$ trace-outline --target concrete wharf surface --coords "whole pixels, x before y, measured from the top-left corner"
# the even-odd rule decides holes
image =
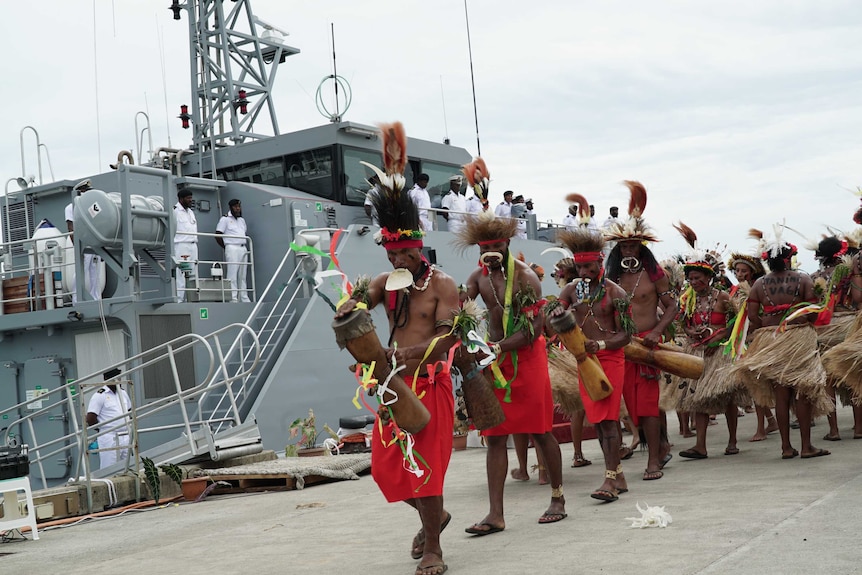
[[[647,455],[640,451],[623,464],[630,490],[614,503],[602,503],[588,496],[602,481],[601,453],[596,440],[584,442],[585,455],[594,465],[571,469],[572,444],[562,444],[568,517],[555,525],[536,524],[549,501],[550,487],[509,480],[506,485],[506,530],[486,537],[470,537],[463,530],[487,513],[484,448],[454,452],[446,481],[445,505],[454,517],[441,539],[450,573],[488,574],[557,573],[670,574],[862,574],[862,556],[858,544],[862,521],[862,439],[853,441],[851,409],[838,408],[841,442],[822,441],[827,425],[821,418],[812,432],[816,446],[833,451],[829,457],[782,460],[777,432],[763,442],[749,443],[756,420],[753,413],[739,419],[740,455],[725,456],[726,430],[722,415],[708,433],[708,460],[685,460],[677,454],[694,443],[678,436],[675,414],[669,414],[674,456],[661,480],[641,481]],[[213,496],[198,504],[183,503],[60,528],[40,530],[40,540],[0,543],[0,568],[4,575],[61,573],[65,575],[110,573],[257,574],[337,574],[412,575],[418,562],[409,558],[410,543],[419,526],[417,513],[404,504],[387,504],[369,474],[358,480],[311,486],[305,490]],[[636,503],[665,507],[674,520],[668,528],[631,529],[626,518],[637,516]],[[798,431],[792,430],[793,445],[800,448]],[[510,466],[516,461],[515,452],[509,451]]]

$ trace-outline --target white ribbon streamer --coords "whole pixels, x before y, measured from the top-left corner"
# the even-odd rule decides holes
[[[482,368],[486,367],[492,363],[497,357],[481,336],[474,330],[470,330],[467,334],[468,343],[466,347],[468,352],[474,354],[479,351],[485,352],[486,356],[482,360],[478,361],[478,366]]]
[[[407,471],[413,474],[418,478],[420,478],[425,474],[425,470],[420,468],[415,459],[413,448],[415,441],[412,434],[405,431],[406,441],[406,457],[404,461],[403,468]]]

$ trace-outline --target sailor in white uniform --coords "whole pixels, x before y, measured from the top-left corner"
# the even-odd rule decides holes
[[[99,449],[108,449],[99,452],[100,468],[105,468],[120,461],[125,461],[128,455],[129,435],[128,417],[103,425],[99,425],[102,421],[106,421],[127,413],[131,410],[131,401],[127,392],[115,383],[110,383],[98,389],[92,396],[89,402],[86,420],[89,426],[97,426],[99,432],[107,432],[97,438]],[[115,371],[106,373],[106,378],[115,377],[119,371]],[[118,447],[122,449],[112,449]]]
[[[174,254],[178,261],[190,265],[191,277],[196,277],[196,269],[198,257],[197,230],[196,218],[192,209],[193,201],[193,192],[187,188],[177,192],[178,202],[174,208],[176,219],[176,230],[174,238]],[[182,269],[178,268],[176,272],[177,302],[184,302],[185,296],[186,276]]]
[[[230,213],[220,218],[216,228],[216,242],[225,249],[226,275],[231,284],[232,292],[232,302],[249,302],[250,300],[246,285],[247,269],[246,265],[248,250],[246,245],[247,225],[242,215],[241,201],[237,199],[232,199],[228,202]]]

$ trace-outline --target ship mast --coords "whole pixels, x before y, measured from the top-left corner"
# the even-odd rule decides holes
[[[198,152],[211,152],[220,147],[279,135],[276,111],[271,95],[278,66],[290,55],[299,53],[298,49],[285,45],[282,40],[286,33],[274,26],[265,22],[253,14],[250,0],[236,0],[228,3],[223,0],[190,0],[181,5],[177,0],[170,6],[176,20],[180,19],[180,11],[185,10],[188,16],[190,51],[190,82],[192,89],[191,113],[181,117],[190,124],[194,131],[192,149]],[[265,131],[267,119],[271,124],[271,133],[262,133],[255,129],[256,121]]]

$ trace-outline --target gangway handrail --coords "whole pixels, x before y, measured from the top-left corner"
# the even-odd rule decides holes
[[[120,361],[104,369],[77,379],[47,392],[36,399],[44,402],[46,397],[60,394],[60,399],[14,420],[4,429],[4,442],[8,443],[10,433],[26,424],[33,443],[29,453],[37,455],[33,461],[39,468],[43,485],[47,488],[47,481],[42,462],[53,456],[68,451],[71,447],[70,441],[75,438],[81,454],[86,453],[86,446],[92,441],[102,435],[113,432],[111,424],[129,417],[138,434],[180,427],[184,428],[190,445],[193,449],[192,426],[210,426],[210,420],[188,418],[186,402],[195,399],[212,387],[203,383],[210,380],[215,370],[216,355],[207,339],[214,341],[216,350],[220,350],[219,335],[238,328],[242,332],[248,332],[251,337],[250,349],[257,351],[247,366],[237,372],[234,376],[223,381],[219,385],[230,386],[235,379],[246,376],[256,368],[260,355],[260,344],[253,330],[245,323],[232,323],[203,337],[197,334],[185,334],[159,346]],[[202,345],[209,360],[209,367],[205,377],[196,385],[185,390],[181,388],[178,375],[174,368],[174,382],[177,392],[169,396],[163,397],[139,407],[135,406],[131,415],[122,415],[100,422],[100,431],[91,435],[87,426],[79,424],[78,413],[86,409],[82,385],[105,385],[98,381],[103,372],[115,368],[126,367],[123,378],[128,379],[145,368],[165,360],[173,362],[176,354]],[[71,432],[40,444],[32,422],[37,418],[45,415],[64,403],[68,404],[67,413],[71,423]],[[140,427],[137,422],[177,405],[180,405],[183,415],[183,423],[153,427]],[[0,416],[13,412],[34,402],[34,398],[0,410]],[[222,418],[236,425],[241,423],[238,410],[232,410],[231,414]],[[80,457],[76,469],[76,476],[80,476]],[[218,352],[219,362],[224,361],[224,355]],[[57,444],[58,448],[46,451]],[[71,393],[74,388],[78,393]]]
[[[266,349],[273,338],[277,337],[278,329],[282,327],[285,320],[298,296],[300,285],[293,292],[272,326],[271,322],[285,296],[286,290],[281,290],[273,301],[268,302],[272,307],[260,327],[261,332],[267,329],[271,330],[267,340],[263,345]],[[291,247],[286,252],[257,301],[255,306],[245,322],[250,326],[258,316],[267,297],[276,285],[289,285],[297,278],[299,271],[299,266],[295,267],[287,281],[281,284],[279,278],[291,255],[299,253]],[[296,235],[307,233],[320,232],[334,233],[340,231],[346,231],[341,228],[323,227],[319,228],[310,228],[299,230]],[[226,394],[233,394],[233,386],[228,386],[223,394],[218,400],[211,413],[212,417],[221,412]],[[243,378],[241,387],[228,399],[234,403],[237,398],[242,398],[246,392],[247,378]],[[231,358],[241,344],[239,336],[226,353]],[[206,399],[206,395],[200,397],[198,404],[199,414],[203,409],[203,404]],[[216,430],[221,429],[222,424],[218,424]]]

